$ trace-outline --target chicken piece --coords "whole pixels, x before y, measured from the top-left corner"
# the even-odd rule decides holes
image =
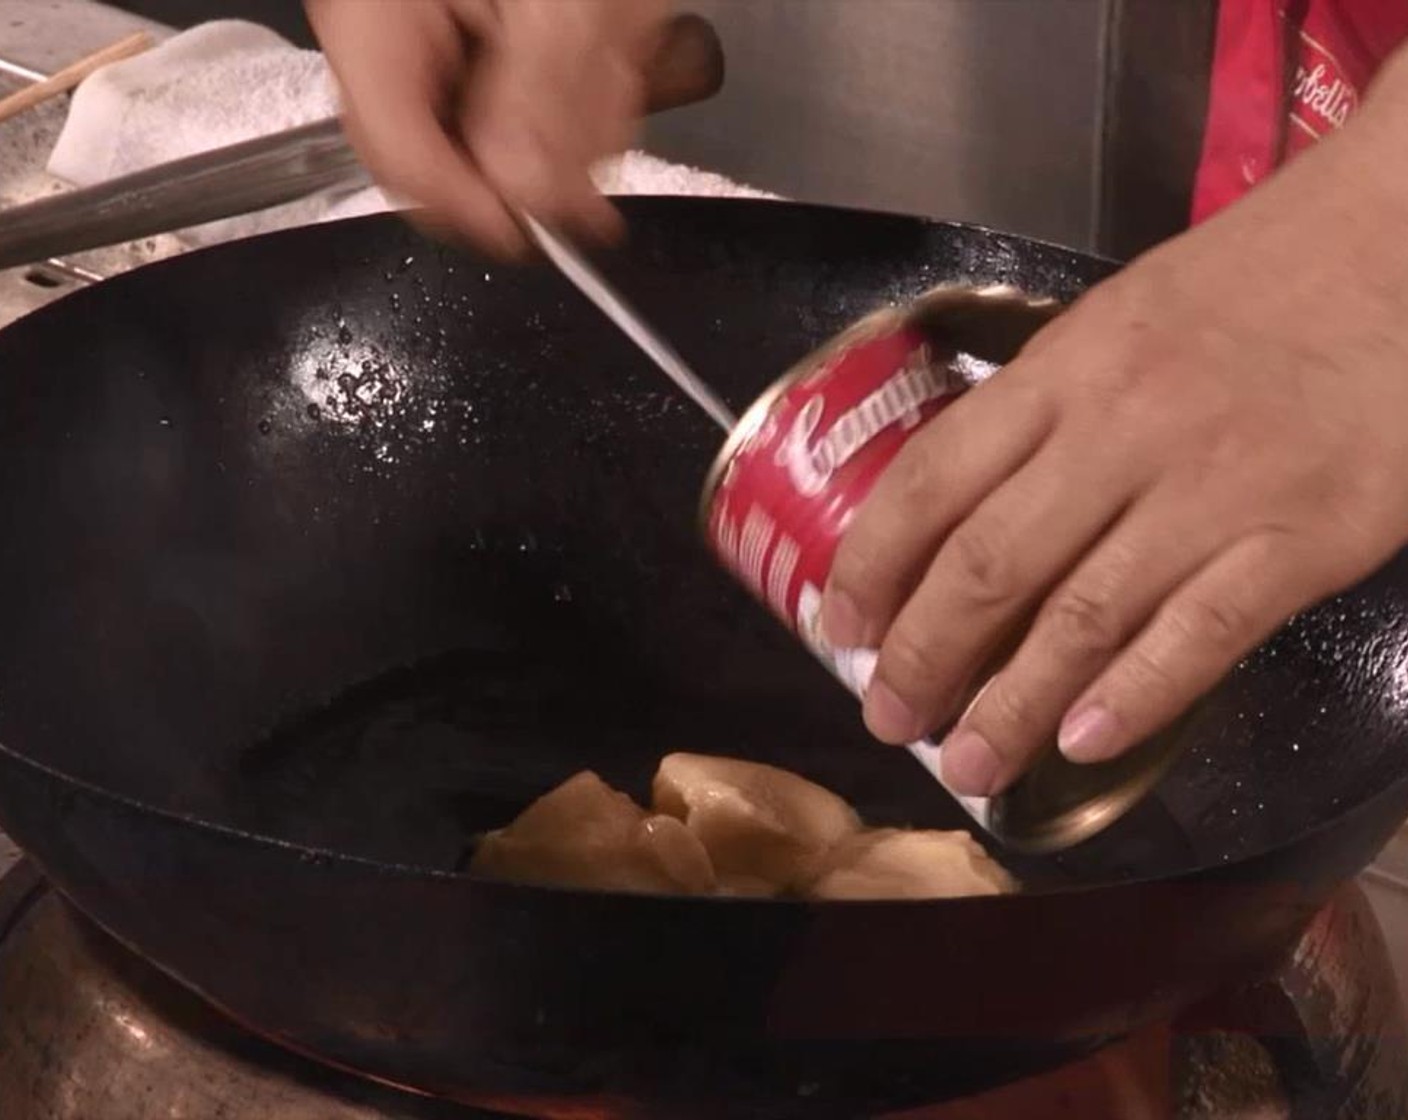
[[[717,888],[716,874],[707,851],[697,836],[675,817],[656,813],[646,817],[638,828],[635,841],[654,866],[658,866],[675,885],[676,892],[692,894],[713,894]]]
[[[487,834],[477,848],[469,870],[496,879],[546,885],[643,893],[712,894],[716,886],[714,871],[702,842],[674,817],[648,814],[627,795],[612,788],[593,772],[581,772],[533,803],[507,827]]]
[[[832,850],[823,871],[808,891],[809,897],[828,900],[931,899],[1014,893],[1019,887],[1013,878],[965,831],[920,831],[885,829],[859,833],[844,840]]]
[[[753,897],[802,892],[818,873],[831,847],[862,827],[857,814],[841,797],[797,775],[762,763],[676,752],[662,760],[653,784],[654,810],[680,818],[705,846],[719,881],[720,893]]]

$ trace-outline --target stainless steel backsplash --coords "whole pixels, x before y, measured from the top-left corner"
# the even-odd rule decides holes
[[[1105,71],[1104,46],[1108,0],[690,0],[688,6],[716,21],[730,62],[726,90],[714,103],[669,114],[650,125],[650,147],[664,156],[706,166],[794,198],[980,222],[1081,247],[1093,245]]]

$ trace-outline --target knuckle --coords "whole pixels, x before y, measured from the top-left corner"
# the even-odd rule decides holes
[[[1318,506],[1346,530],[1352,532],[1368,523],[1380,502],[1380,497],[1385,492],[1384,481],[1375,469],[1347,469],[1343,461],[1336,461],[1335,451],[1319,451],[1296,479],[1297,488],[1308,504]]]
[[[876,589],[889,585],[890,568],[886,565],[886,557],[892,557],[892,552],[882,546],[878,534],[870,527],[857,524],[843,537],[833,561],[828,579],[829,586],[845,593],[859,605],[880,597]]]
[[[1193,648],[1203,647],[1221,652],[1239,648],[1255,633],[1256,627],[1250,608],[1232,596],[1190,593],[1171,609],[1166,624],[1173,638],[1180,643]]]
[[[1352,514],[1342,513],[1334,519],[1334,548],[1305,549],[1303,575],[1307,597],[1314,598],[1340,591],[1369,575],[1392,555],[1393,538],[1379,531],[1379,527],[1366,524],[1367,518],[1357,519]]]
[[[988,737],[995,745],[1016,740],[1025,741],[1040,730],[1041,722],[1036,704],[1024,688],[1007,674],[1002,674],[990,680],[975,699],[970,720],[989,732]]]
[[[1310,550],[1330,568],[1349,571],[1352,577],[1363,574],[1363,562],[1366,557],[1377,559],[1395,534],[1387,527],[1401,523],[1403,500],[1401,483],[1383,463],[1393,461],[1388,455],[1361,471],[1346,471],[1342,462],[1322,471],[1316,477],[1324,488],[1313,503],[1331,530],[1320,538],[1334,541],[1334,547],[1317,547]],[[1313,493],[1314,478],[1302,491]]]
[[[555,186],[556,181],[536,159],[507,159],[495,158],[483,161],[481,169],[485,179],[502,199],[547,221],[556,220],[559,198]]]
[[[1193,460],[1200,468],[1204,478],[1211,484],[1241,477],[1263,461],[1268,444],[1276,441],[1268,437],[1267,426],[1264,422],[1248,424],[1235,403],[1225,400],[1204,399],[1179,429],[1178,437],[1193,447]]]
[[[886,635],[881,656],[881,664],[877,674],[904,696],[911,698],[928,691],[943,678],[945,669],[932,635],[897,625]]]
[[[1071,588],[1056,595],[1046,609],[1042,630],[1054,647],[1064,653],[1074,655],[1089,655],[1108,654],[1117,648],[1124,635],[1117,611],[1107,597],[1082,588]]]
[[[378,157],[367,161],[369,168],[391,193],[414,205],[429,206],[437,199],[437,185],[433,178],[417,169],[408,169]]]
[[[926,438],[927,432],[909,441],[887,470],[889,477],[883,480],[893,506],[910,516],[920,515],[934,508],[941,483],[942,462],[936,441]]]
[[[1167,451],[1171,443],[1182,438],[1182,428],[1190,423],[1188,406],[1177,398],[1179,387],[1178,378],[1170,375],[1178,369],[1163,340],[1136,337],[1126,339],[1115,346],[1103,363],[1093,370],[1084,385],[1084,403],[1089,410],[1088,417],[1096,421],[1101,438],[1111,441],[1114,447],[1127,454],[1149,453],[1154,450]]]
[[[366,158],[368,169],[392,192],[418,205],[446,208],[445,204],[453,195],[456,179],[463,174],[457,167],[448,171],[442,161],[425,155],[409,159],[398,159],[394,149],[384,144],[368,144]]]
[[[1129,340],[1102,369],[1096,383],[1096,396],[1099,402],[1110,410],[1131,408],[1140,394],[1156,381],[1157,363],[1150,351],[1150,344],[1143,340]]]
[[[950,565],[964,593],[978,606],[996,606],[1009,601],[1016,592],[1016,574],[1011,552],[991,531],[970,525],[963,525],[950,537],[943,550],[948,553]]]
[[[1147,421],[1148,395],[1176,391],[1178,380],[1168,375],[1179,368],[1183,343],[1158,327],[1159,310],[1150,305],[1147,294],[1127,285],[1103,284],[1092,290],[1076,304],[1086,324],[1100,323],[1096,346],[1092,346],[1088,328],[1071,339],[1073,367],[1068,373],[1088,405],[1102,414],[1123,415],[1134,411]]]
[[[1265,634],[1291,613],[1327,595],[1340,591],[1369,574],[1392,550],[1385,547],[1383,538],[1359,519],[1359,512],[1352,509],[1333,509],[1329,514],[1332,533],[1311,533],[1284,525],[1266,528],[1242,544],[1246,567],[1264,574],[1262,595],[1254,610],[1248,610],[1250,631],[1242,637],[1246,645]]]
[[[1147,703],[1152,699],[1164,697],[1176,691],[1179,683],[1176,676],[1162,656],[1148,646],[1140,645],[1131,649],[1119,669],[1120,684],[1124,687],[1114,689],[1139,698],[1142,703]]]

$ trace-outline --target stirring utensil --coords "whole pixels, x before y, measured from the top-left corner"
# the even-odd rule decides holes
[[[626,301],[624,297],[600,274],[572,244],[528,214],[519,213],[520,220],[536,244],[567,279],[594,304],[626,335],[694,402],[726,432],[731,432],[737,423],[736,417],[708,384],[697,375],[679,355]]]
[[[719,397],[643,319],[573,245],[528,214],[520,211],[517,217],[532,239],[565,277],[646,353],[664,373],[725,431],[731,433],[737,426],[737,419]],[[940,761],[941,748],[926,740],[909,745],[909,751],[939,783],[943,785]],[[954,796],[979,820],[985,819],[987,800]],[[865,650],[870,667],[866,674],[873,670],[875,654]]]

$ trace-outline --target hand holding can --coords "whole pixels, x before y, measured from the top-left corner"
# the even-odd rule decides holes
[[[834,648],[821,625],[822,598],[839,543],[858,507],[912,436],[969,389],[998,372],[1036,332],[1060,312],[1059,305],[1006,288],[946,287],[933,291],[906,308],[876,312],[797,365],[749,408],[720,454],[706,484],[700,516],[709,542],[723,564],[788,626],[852,693],[864,698],[875,669],[877,650],[870,645]],[[1000,797],[957,797],[978,824],[1014,849],[1051,850],[1082,841],[1119,817],[1155,784],[1175,755],[1176,731],[1159,736],[1121,758],[1089,767],[1070,764],[1052,746],[1027,776]],[[934,776],[942,780],[942,750],[933,737],[919,735],[909,749]],[[969,704],[1022,635],[1016,632],[990,654],[987,668],[968,688]]]

